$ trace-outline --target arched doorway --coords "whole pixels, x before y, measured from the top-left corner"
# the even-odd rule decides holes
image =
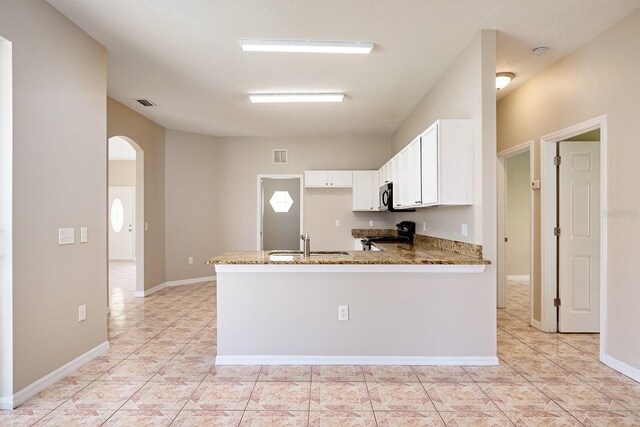
[[[125,136],[115,136],[108,139],[108,219],[108,261],[109,287],[108,294],[110,307],[120,304],[126,304],[128,298],[134,297],[144,297],[144,153],[141,147],[133,140]]]

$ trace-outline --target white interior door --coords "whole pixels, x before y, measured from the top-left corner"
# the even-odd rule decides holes
[[[560,229],[558,270],[559,268],[559,293],[561,301],[559,316],[559,332],[599,332],[600,284],[600,144],[596,142],[559,142],[561,161],[559,175],[559,223]]]
[[[134,260],[134,238],[135,234],[134,213],[134,188],[124,187],[109,187],[109,259],[116,260]]]

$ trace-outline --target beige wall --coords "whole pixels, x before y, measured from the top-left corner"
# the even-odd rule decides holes
[[[142,149],[144,153],[144,203],[145,221],[148,225],[148,230],[144,235],[144,289],[146,290],[165,282],[165,135],[165,129],[154,122],[146,118],[111,98],[107,98],[107,137],[120,136],[125,136],[136,142]],[[107,138],[104,142],[105,153],[107,149]],[[106,219],[107,212],[105,207],[104,214]]]
[[[166,259],[165,264],[167,281],[196,278],[214,275],[212,268],[204,264],[205,260],[218,252],[218,240],[216,235],[218,224],[218,211],[226,208],[224,201],[218,197],[219,186],[216,174],[218,167],[216,137],[178,131],[166,130],[166,154],[165,163],[166,179],[165,198],[166,220]],[[194,256],[194,263],[190,266],[187,261],[190,256]]]
[[[388,137],[282,137],[260,138],[219,138],[217,168],[218,174],[217,197],[221,207],[218,211],[218,250],[222,252],[238,250],[255,250],[257,246],[257,174],[301,174],[308,169],[377,169],[390,157]],[[304,229],[310,233],[312,250],[352,249],[351,228],[367,228],[369,219],[374,220],[376,228],[394,226],[392,215],[382,213],[352,213],[352,189],[304,189]],[[285,165],[272,165],[272,152],[273,148],[287,148],[289,152],[289,163]],[[335,227],[335,219],[341,219],[341,227]]]
[[[531,192],[529,178],[530,156],[528,151],[506,159],[507,173],[506,179],[507,187],[507,230],[508,242],[506,246],[506,269],[507,275],[530,275],[530,269],[530,200]]]
[[[106,50],[46,2],[0,0],[0,34],[13,44],[13,235],[18,236],[13,243],[13,276],[14,368],[13,389],[14,393],[106,341],[106,190],[107,162],[106,131]],[[58,247],[57,231],[58,227],[76,227],[76,239],[81,225],[89,228],[89,243]],[[77,322],[78,307],[87,304],[87,321]]]
[[[135,187],[136,183],[136,160],[109,160],[108,165],[108,169],[109,173],[108,178],[109,186],[124,187]]]
[[[532,140],[538,141],[542,136],[603,114],[608,116],[607,138],[608,198],[609,210],[640,211],[640,194],[631,183],[640,181],[640,171],[636,165],[640,150],[640,11],[636,11],[583,46],[548,68],[504,98],[498,104],[498,151]],[[608,228],[608,236],[606,274],[608,285],[606,310],[608,314],[605,353],[635,368],[640,370],[640,338],[639,334],[640,312],[637,308],[640,292],[635,256],[640,228],[640,216],[602,217]],[[535,272],[539,274],[539,233],[537,239]],[[540,299],[540,285],[536,284],[534,297]],[[539,177],[539,162],[535,162],[534,176]],[[539,226],[539,204],[534,222]],[[534,155],[539,158],[538,144]]]

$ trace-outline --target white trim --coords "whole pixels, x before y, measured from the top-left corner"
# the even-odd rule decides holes
[[[66,376],[89,362],[105,353],[109,351],[109,342],[106,341],[52,372],[39,379],[16,393],[11,397],[2,399],[5,405],[8,399],[12,399],[11,403],[12,407],[16,407],[25,402],[40,392]]]
[[[256,230],[257,238],[257,250],[262,252],[262,191],[262,178],[281,179],[293,179],[298,178],[300,181],[300,234],[304,233],[304,174],[257,174],[257,224]],[[302,245],[302,241],[300,241],[299,249],[303,249]]]
[[[616,359],[610,355],[604,354],[601,357],[601,361],[606,365],[632,379],[640,383],[640,369],[636,368]]]
[[[325,356],[321,355],[315,356],[299,355],[248,355],[244,356],[222,355],[217,355],[215,365],[288,365],[292,364],[297,365],[430,365],[453,366],[493,366],[498,365],[498,358],[493,356],[465,357],[435,357],[431,356],[423,357],[389,356]]]
[[[13,396],[8,396],[6,397],[0,397],[0,410],[11,410],[14,408],[13,403]]]
[[[217,264],[215,267],[217,274],[224,273],[483,273],[487,266],[482,264],[474,265],[450,265],[432,264],[428,265],[420,264]]]
[[[173,287],[186,285],[199,284],[205,282],[210,282],[216,280],[216,276],[207,276],[203,277],[188,279],[183,279],[174,281],[170,281],[162,283],[152,288],[145,291],[136,291],[135,296],[139,298],[143,298],[161,290],[168,287]]]
[[[530,280],[530,276],[528,275],[507,275],[507,280],[515,281],[519,281],[523,282],[525,281],[529,282]]]
[[[531,326],[537,329],[542,331],[543,330],[541,322],[532,318],[530,320],[530,326]]]
[[[543,330],[547,332],[557,332],[557,316],[553,301],[555,297],[556,263],[556,251],[555,238],[552,231],[555,224],[556,176],[553,164],[556,143],[599,128],[601,133],[600,142],[600,170],[601,206],[600,212],[606,212],[608,208],[607,137],[607,115],[602,115],[544,136],[540,139],[541,145],[541,179],[542,183],[541,206],[541,263],[543,274],[541,278],[542,297],[541,301]],[[600,358],[604,360],[606,347],[607,299],[607,218],[603,215],[601,219],[600,252]]]

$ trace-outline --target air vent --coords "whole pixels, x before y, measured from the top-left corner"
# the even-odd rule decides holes
[[[152,107],[157,105],[148,100],[144,99],[136,99],[137,102],[146,107]]]
[[[273,152],[273,164],[287,164],[288,162],[288,150],[286,149],[274,149]]]

